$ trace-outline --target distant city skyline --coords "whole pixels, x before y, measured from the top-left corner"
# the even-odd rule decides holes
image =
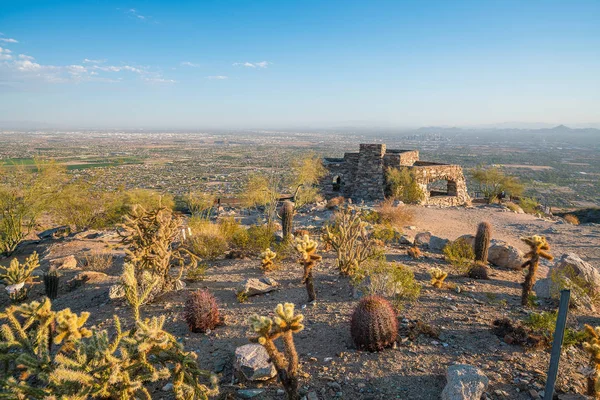
[[[0,1],[0,129],[18,127],[104,129],[244,129],[374,127],[406,129],[427,126],[460,126],[548,127],[562,124],[572,127],[600,127],[600,1],[379,1],[209,1],[30,1]]]

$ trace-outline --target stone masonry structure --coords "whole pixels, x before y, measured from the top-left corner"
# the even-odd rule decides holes
[[[471,204],[461,166],[430,162],[419,161],[419,152],[415,150],[386,150],[386,144],[360,144],[359,153],[345,153],[343,158],[324,158],[324,165],[329,172],[322,182],[322,187],[325,194],[329,196],[339,195],[351,198],[355,201],[374,201],[383,200],[385,196],[386,180],[386,169],[391,168],[406,168],[410,170],[425,195],[422,204],[427,205],[454,206]]]

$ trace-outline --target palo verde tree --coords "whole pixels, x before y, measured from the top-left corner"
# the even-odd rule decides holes
[[[471,171],[472,176],[474,181],[478,184],[478,188],[483,194],[488,203],[492,203],[497,200],[501,193],[503,193],[514,196],[518,196],[522,194],[524,190],[524,186],[522,185],[517,177],[505,174],[499,167],[487,167],[479,166]]]

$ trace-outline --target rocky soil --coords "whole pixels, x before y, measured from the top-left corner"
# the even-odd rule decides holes
[[[492,332],[493,321],[499,318],[522,319],[531,311],[520,306],[522,272],[493,267],[490,280],[472,280],[451,272],[447,281],[460,285],[462,292],[430,287],[428,270],[435,266],[451,271],[441,252],[424,250],[424,257],[416,261],[406,255],[406,246],[394,245],[387,248],[387,258],[409,266],[423,287],[419,301],[406,305],[399,315],[401,334],[396,347],[376,353],[359,352],[354,348],[349,331],[350,314],[357,301],[348,278],[340,277],[334,266],[334,253],[324,253],[324,261],[314,270],[318,301],[308,306],[305,286],[300,284],[303,269],[293,260],[286,261],[280,269],[266,275],[279,282],[281,288],[268,294],[250,297],[246,303],[238,303],[235,292],[244,279],[264,277],[258,259],[236,260],[222,259],[209,263],[205,281],[191,283],[182,291],[167,294],[141,310],[144,317],[167,314],[166,328],[181,339],[186,348],[197,352],[202,366],[219,374],[222,398],[285,399],[276,379],[261,383],[239,382],[232,369],[235,348],[249,343],[248,317],[254,314],[270,315],[279,302],[293,302],[305,316],[305,329],[295,336],[301,364],[301,386],[308,399],[439,399],[446,382],[446,369],[454,363],[469,364],[480,368],[490,381],[483,399],[534,399],[542,397],[549,360],[549,349],[528,349],[506,343]],[[477,223],[484,220],[492,223],[494,236],[526,251],[518,237],[541,233],[547,236],[555,256],[573,251],[597,267],[600,261],[600,227],[596,225],[574,226],[529,215],[520,215],[494,207],[456,208],[446,209],[415,207],[415,220],[403,230],[410,238],[423,231],[448,239],[475,232]],[[68,288],[66,282],[84,270],[80,262],[63,271],[59,296],[54,302],[54,309],[69,307],[76,312],[91,311],[90,324],[110,330],[114,314],[129,320],[129,310],[121,300],[109,300],[108,289],[122,270],[124,253],[114,232],[85,232],[62,239],[47,239],[29,243],[21,248],[17,256],[22,259],[35,250],[42,255],[42,270],[47,270],[51,260],[72,255],[77,259],[93,251],[110,251],[115,257],[113,265],[95,279],[75,288]],[[226,324],[206,334],[191,333],[181,316],[187,293],[197,288],[208,288],[218,299]],[[563,351],[557,385],[558,393],[574,395],[584,393],[585,380],[581,372],[588,359],[580,347],[571,347]],[[314,211],[297,217],[296,227],[318,226],[330,216],[330,211]],[[571,310],[569,325],[580,327],[585,323],[600,325],[600,318],[595,314]],[[418,320],[440,330],[435,338],[424,334],[414,337],[409,329]],[[170,393],[157,386],[152,397],[170,399]],[[30,295],[31,299],[43,296],[43,286],[38,284]],[[0,294],[0,308],[10,303],[3,290]],[[555,309],[555,304],[543,303],[535,311]]]

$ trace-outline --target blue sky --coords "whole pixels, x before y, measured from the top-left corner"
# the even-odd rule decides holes
[[[600,1],[485,1],[324,1],[232,1],[222,0],[170,1],[0,1],[0,121],[28,121],[86,128],[262,128],[360,126],[412,127],[435,125],[465,126],[513,121],[582,125],[600,121]]]

